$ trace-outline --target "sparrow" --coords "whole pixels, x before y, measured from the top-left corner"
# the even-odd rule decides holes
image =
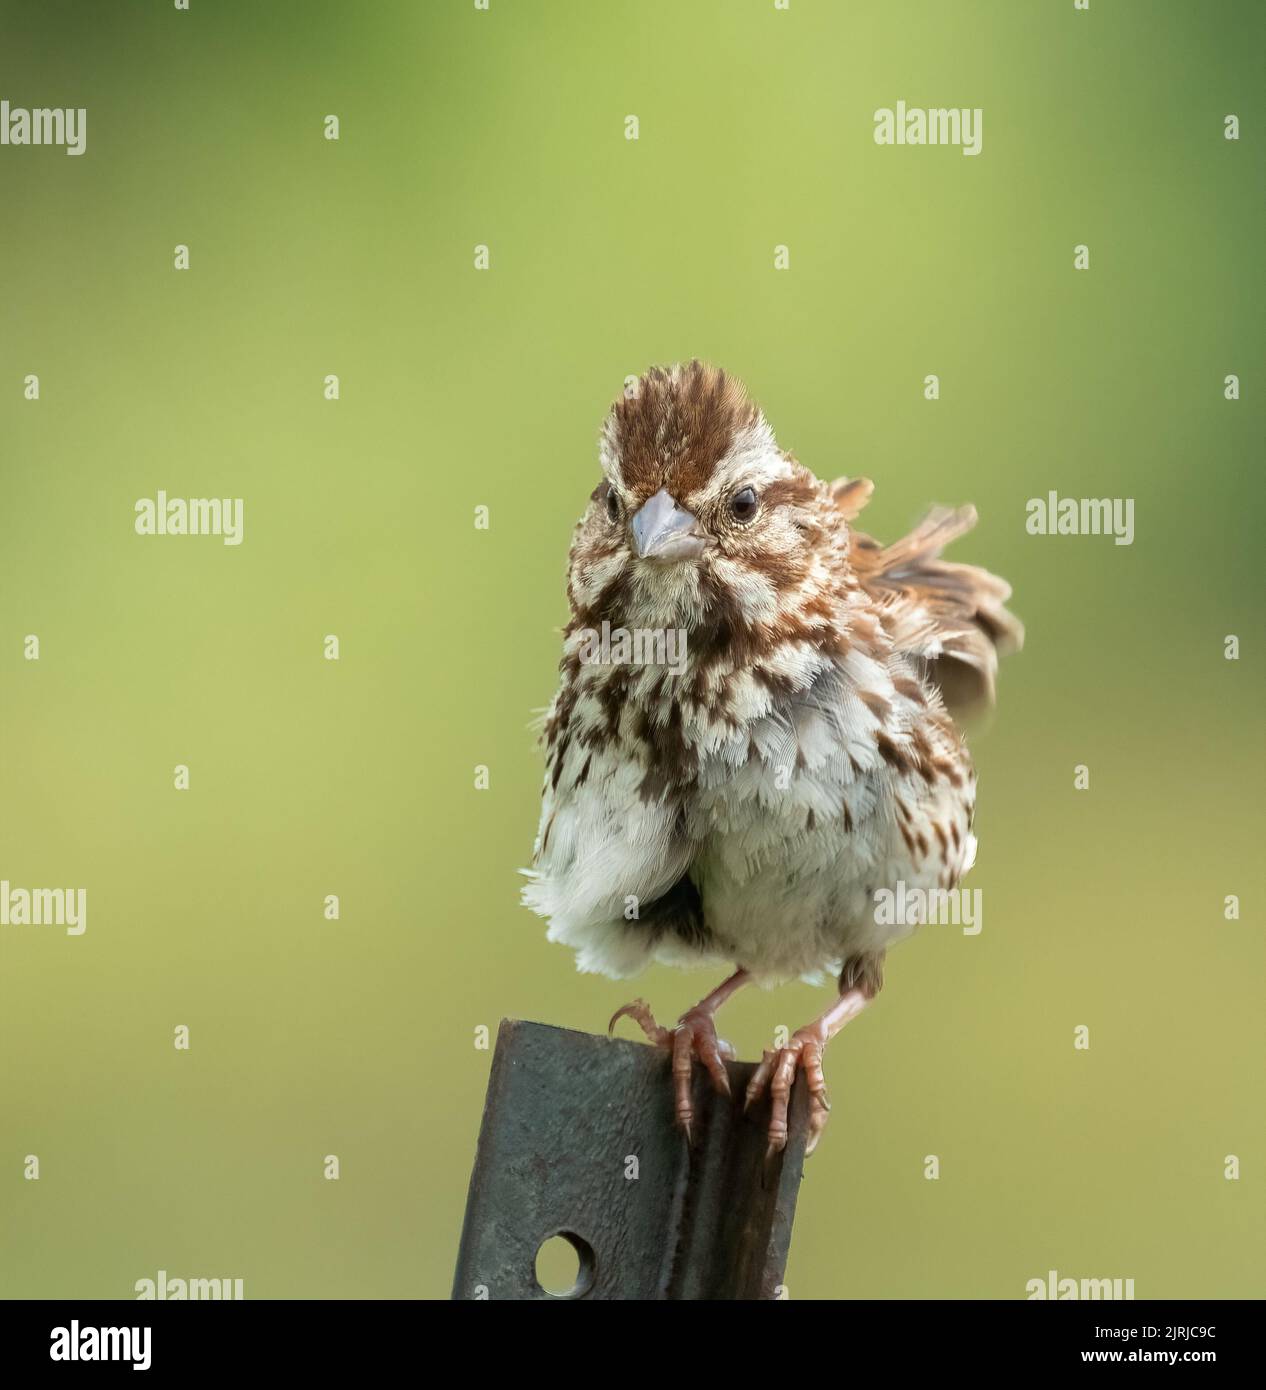
[[[548,922],[547,939],[573,947],[579,970],[626,978],[650,964],[724,966],[733,973],[668,1029],[639,998],[617,1010],[670,1052],[676,1121],[690,1139],[692,1066],[698,1060],[723,1095],[730,1091],[724,1060],[735,1051],[716,1034],[715,1013],[740,987],[837,979],[838,997],[819,1017],[764,1054],[745,1093],[748,1108],[769,1094],[768,1153],[786,1146],[789,1093],[799,1071],[810,1092],[808,1149],[818,1143],[830,1106],[821,1060],[828,1041],[879,994],[887,948],[914,929],[876,911],[877,892],[952,890],[973,863],[976,779],[960,727],[964,717],[993,703],[998,655],[1022,645],[1023,627],[1005,607],[1011,588],[986,570],[940,559],[942,549],[976,524],[975,508],[934,509],[907,536],[885,547],[851,525],[873,492],[865,477],[823,483],[778,444],[765,416],[734,377],[700,361],[649,370],[616,400],[599,432],[601,478],[572,534],[560,683],[542,724],[546,766],[539,827],[522,901]],[[675,661],[656,659],[675,635]]]

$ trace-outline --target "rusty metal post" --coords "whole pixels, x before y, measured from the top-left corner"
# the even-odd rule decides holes
[[[499,1030],[468,1199],[453,1292],[454,1299],[551,1299],[535,1278],[535,1258],[542,1243],[555,1234],[568,1238],[578,1253],[581,1272],[569,1297],[580,1299],[773,1299],[783,1276],[805,1152],[807,1097],[802,1084],[793,1089],[789,1142],[783,1154],[766,1164],[765,1103],[748,1118],[742,1114],[742,1096],[755,1064],[728,1062],[733,1100],[715,1094],[701,1067],[695,1069],[696,1136],[691,1147],[674,1125],[668,1054],[652,1046],[506,1019]]]

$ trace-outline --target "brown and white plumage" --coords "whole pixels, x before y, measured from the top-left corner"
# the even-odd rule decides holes
[[[1004,606],[1012,591],[1005,581],[978,567],[941,560],[942,548],[973,528],[978,517],[972,505],[954,509],[934,508],[909,535],[886,547],[854,530],[850,559],[855,573],[876,604],[880,619],[899,649],[916,654],[927,662],[932,683],[939,689],[951,714],[960,719],[994,703],[998,657],[1022,646],[1023,626]],[[838,506],[845,506],[845,518],[851,520],[874,489],[868,478],[851,481],[841,480],[831,487]]]
[[[599,439],[603,477],[572,537],[561,683],[545,723],[547,769],[540,828],[524,901],[549,921],[549,937],[573,946],[581,969],[628,975],[652,961],[737,965],[740,978],[769,982],[828,971],[842,979],[837,1015],[848,1017],[878,990],[885,948],[910,929],[877,923],[873,902],[878,889],[952,888],[973,859],[974,772],[951,714],[992,699],[998,651],[1019,644],[1023,631],[1004,607],[1008,586],[983,570],[941,560],[940,550],[975,523],[972,508],[933,512],[910,535],[886,548],[849,527],[872,491],[864,478],[824,485],[779,446],[762,414],[733,377],[696,362],[649,372],[612,408]],[[585,640],[606,621],[613,628],[685,631],[688,651],[681,669],[584,661]],[[770,1137],[778,1141],[778,1092],[796,1065],[805,1065],[816,1098],[821,1077],[812,1055],[833,1029],[825,1027],[767,1063],[776,1104]],[[707,1000],[677,1027],[651,1035],[697,1053],[722,1084]]]

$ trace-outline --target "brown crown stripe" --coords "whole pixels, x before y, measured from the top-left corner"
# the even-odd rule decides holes
[[[715,464],[728,453],[740,429],[755,422],[759,413],[739,382],[722,371],[694,359],[675,376],[667,368],[653,368],[640,379],[633,395],[616,400],[609,415],[609,426],[619,460],[620,477],[627,490],[648,497],[664,485],[677,497],[705,485]]]

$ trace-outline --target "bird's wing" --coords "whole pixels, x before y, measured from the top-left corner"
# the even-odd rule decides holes
[[[941,549],[976,525],[975,507],[934,508],[905,538],[885,547],[863,532],[852,530],[849,556],[855,575],[877,605],[881,621],[897,648],[924,661],[929,679],[940,689],[950,713],[960,719],[993,705],[998,656],[1021,648],[1025,629],[1005,605],[1012,591],[1005,581],[980,567],[941,560]],[[831,494],[844,518],[851,521],[868,501],[873,486],[866,479],[840,480],[831,485]]]
[[[677,802],[642,794],[647,767],[621,750],[613,738],[595,746],[565,734],[547,743],[546,772],[539,829],[531,868],[524,870],[523,903],[550,922],[548,938],[574,947],[579,970],[620,977],[635,973],[649,963],[665,933],[685,931],[699,921],[698,896],[685,879],[694,845],[681,835]]]

